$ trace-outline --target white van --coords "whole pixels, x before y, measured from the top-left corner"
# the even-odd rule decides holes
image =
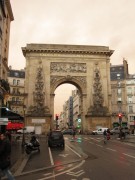
[[[102,134],[103,134],[104,130],[107,130],[109,128],[98,128],[97,130],[93,131],[92,132],[93,135]]]
[[[35,134],[35,127],[33,126],[27,126],[23,129],[17,130],[17,134],[22,134],[24,130],[24,133],[29,134]]]

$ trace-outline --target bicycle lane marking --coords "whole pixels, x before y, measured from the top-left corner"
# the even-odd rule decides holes
[[[52,155],[50,148],[51,147],[48,147],[50,160],[52,166],[53,164],[54,166],[54,161]]]

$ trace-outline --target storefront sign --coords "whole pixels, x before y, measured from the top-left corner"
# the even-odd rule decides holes
[[[41,124],[41,123],[45,123],[46,122],[45,119],[32,119],[32,123]]]
[[[0,125],[8,125],[8,118],[0,118]]]

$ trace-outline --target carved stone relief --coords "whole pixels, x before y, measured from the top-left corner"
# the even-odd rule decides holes
[[[93,87],[93,106],[91,106],[88,110],[88,114],[93,115],[102,116],[107,114],[108,113],[108,109],[107,108],[103,106],[104,99],[102,91],[102,87],[101,80],[100,71],[97,63],[95,64],[96,66],[94,72]]]
[[[49,113],[49,109],[46,105],[45,107],[45,98],[44,85],[43,70],[41,63],[41,62],[40,60],[39,65],[37,69],[37,72],[35,73],[37,73],[35,81],[35,91],[33,93],[33,98],[34,106],[30,106],[28,110],[28,114],[34,116],[43,116],[47,113]]]
[[[57,72],[61,72],[66,73],[64,72],[77,73],[85,73],[87,72],[87,68],[85,63],[65,63],[59,62],[55,63],[57,62],[52,62],[50,68],[50,72],[52,73]]]
[[[83,83],[83,87],[86,87],[86,76],[72,76],[68,75],[66,76],[51,76],[51,77],[50,81],[51,85],[55,84],[57,81],[65,79],[68,81],[71,81],[78,80],[82,85]]]

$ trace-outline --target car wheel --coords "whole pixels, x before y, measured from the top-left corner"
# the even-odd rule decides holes
[[[51,145],[48,141],[48,147],[51,147]]]
[[[61,145],[63,150],[65,147],[65,143],[61,143],[63,144]]]
[[[32,152],[28,149],[25,150],[27,154],[30,154]]]

